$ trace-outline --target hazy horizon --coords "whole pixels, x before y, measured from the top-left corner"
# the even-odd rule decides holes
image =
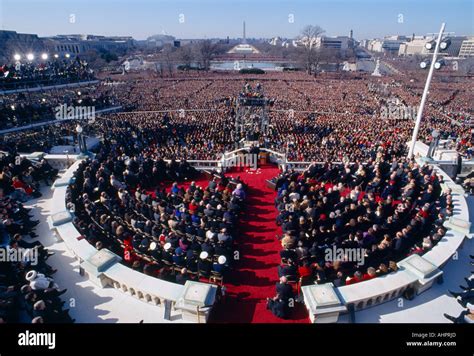
[[[180,39],[215,38],[242,38],[242,22],[246,21],[247,37],[256,39],[277,37],[292,38],[296,37],[304,26],[309,24],[322,26],[328,36],[339,35],[348,35],[352,28],[355,39],[379,38],[389,35],[424,35],[438,31],[441,23],[446,21],[446,31],[453,32],[457,35],[474,35],[474,13],[472,1],[468,0],[389,0],[381,2],[374,0],[261,0],[257,1],[243,0],[231,0],[219,2],[215,0],[194,1],[190,0],[140,0],[136,1],[118,0],[73,0],[69,1],[53,0],[0,0],[0,29],[23,33],[30,33],[45,37],[63,34],[91,34],[109,36],[131,36],[140,41],[152,35],[165,33]]]

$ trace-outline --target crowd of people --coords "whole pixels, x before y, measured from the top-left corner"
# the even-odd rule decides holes
[[[74,210],[76,218],[74,222],[90,243],[99,248],[108,247],[120,254],[131,267],[146,274],[184,284],[187,279],[212,278],[222,281],[233,262],[234,241],[236,236],[238,219],[244,208],[246,195],[243,183],[238,179],[230,180],[224,176],[213,176],[205,187],[191,181],[199,176],[198,172],[184,160],[165,162],[151,149],[152,145],[146,140],[135,140],[133,145],[129,145],[130,133],[104,139],[94,159],[82,162],[75,174],[76,180],[68,194],[68,206]],[[170,189],[165,185],[173,181]]]
[[[212,74],[191,77],[161,78],[132,76],[128,82],[126,75],[117,80],[109,79],[98,86],[95,95],[106,97],[113,94],[116,102],[132,112],[111,115],[91,128],[91,132],[101,136],[119,134],[125,130],[142,131],[156,142],[157,148],[166,158],[179,157],[216,160],[227,150],[235,148],[240,138],[235,129],[238,100],[242,93],[264,95],[268,100],[269,131],[258,136],[260,145],[286,154],[289,161],[330,161],[337,162],[366,160],[373,157],[378,148],[382,147],[398,155],[406,154],[406,144],[411,138],[416,112],[420,99],[422,83],[402,76],[379,79],[357,75],[348,75],[343,78],[324,77],[310,78],[302,73],[268,73],[258,78]],[[474,109],[468,95],[472,90],[472,83],[460,80],[448,84],[434,79],[418,138],[429,145],[434,128],[439,131],[442,139],[449,139],[460,153],[468,157],[473,154],[470,122]]]
[[[285,154],[288,161],[315,162],[302,174],[290,170],[282,173],[277,180],[278,195],[275,204],[279,212],[276,222],[282,229],[277,295],[268,301],[269,308],[278,316],[288,317],[287,301],[294,297],[292,283],[297,282],[301,285],[331,281],[337,286],[356,283],[395,271],[397,261],[413,253],[422,254],[433,247],[446,233],[442,222],[454,212],[450,191],[441,192],[442,177],[432,167],[401,159],[406,155],[406,144],[411,138],[414,120],[403,116],[383,116],[381,112],[392,105],[402,108],[413,108],[419,103],[420,83],[403,77],[380,79],[358,75],[314,79],[302,73],[270,73],[256,79],[214,74],[189,78],[128,78],[125,73],[121,81],[107,80],[90,92],[93,97],[108,98],[112,92],[126,112],[111,114],[98,118],[84,127],[85,134],[101,137],[101,142],[94,158],[81,163],[67,197],[68,207],[76,213],[74,223],[88,241],[99,249],[107,247],[124,257],[125,263],[146,274],[181,283],[189,279],[214,278],[222,280],[232,264],[238,219],[245,207],[245,185],[238,179],[231,181],[224,176],[214,177],[204,186],[196,184],[197,173],[187,160],[219,160],[225,152],[237,148],[240,137],[236,132],[235,122],[240,98],[268,98],[269,131],[258,136],[259,145]],[[472,101],[468,100],[471,83],[461,82],[448,87],[435,79],[419,134],[421,141],[431,143],[433,129],[440,131],[442,138],[451,140],[461,154],[470,155],[473,142],[468,121],[473,114]],[[17,152],[48,151],[52,146],[64,143],[65,137],[74,136],[76,121],[2,135],[1,148],[13,155]],[[15,189],[7,192],[20,202],[36,193],[34,172],[15,178],[10,166],[3,174]],[[344,251],[341,259],[329,254],[340,250]],[[48,276],[48,269],[35,272]],[[349,251],[358,251],[354,258]],[[11,104],[5,99],[4,108]]]
[[[1,257],[0,266],[0,323],[15,323],[19,322],[44,323],[73,322],[64,306],[65,302],[59,297],[67,291],[61,290],[52,277],[57,271],[47,263],[48,258],[55,253],[47,250],[41,242],[34,240],[39,237],[34,230],[40,221],[32,219],[31,210],[23,205],[27,201],[40,196],[39,187],[41,183],[49,185],[57,175],[58,171],[52,168],[46,161],[34,162],[12,155],[5,155],[0,160],[1,171],[0,176],[0,253]]]
[[[94,112],[114,106],[117,103],[112,89],[99,91],[97,85],[87,85],[78,87],[66,87],[45,89],[38,91],[31,92],[25,91],[7,94],[0,96],[0,116],[2,119],[0,123],[0,130],[11,129],[54,120],[67,119],[80,114],[81,113],[73,108],[94,108]]]
[[[338,286],[353,284],[386,274],[396,269],[396,262],[411,254],[422,254],[432,248],[445,235],[444,220],[454,213],[450,190],[442,192],[443,177],[428,165],[421,166],[411,161],[402,161],[379,150],[376,160],[369,159],[366,163],[312,165],[302,174],[291,171],[282,173],[276,182],[278,193],[275,204],[279,212],[275,222],[282,228],[280,262],[278,269],[278,277],[283,279],[284,284],[288,281],[298,282],[302,285],[331,282]],[[283,297],[277,289],[279,301],[292,295],[287,293]]]
[[[77,141],[77,133],[75,128],[79,122],[78,120],[72,120],[70,121],[64,122],[52,125],[44,125],[31,129],[20,131],[9,132],[0,136],[0,150],[12,154],[20,153],[43,152],[49,152],[52,147],[59,146],[74,145]]]
[[[64,59],[52,58],[49,60],[20,60],[15,63],[0,65],[0,90],[6,90],[19,89],[33,87],[40,85],[44,86],[62,84],[73,82],[90,80],[94,79],[93,71],[89,68],[87,62],[83,61],[77,57],[74,59]]]

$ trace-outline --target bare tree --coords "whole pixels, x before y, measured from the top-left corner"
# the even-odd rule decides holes
[[[161,78],[163,78],[164,74],[164,62],[161,57],[159,60],[160,61],[155,62],[156,71],[159,73]]]
[[[191,45],[181,46],[176,52],[177,58],[185,67],[190,67],[193,62],[195,62],[195,54]]]
[[[175,50],[173,46],[169,44],[165,44],[162,50],[162,52],[163,64],[168,71],[170,76],[172,76],[174,67],[175,51],[173,50]]]
[[[320,36],[325,32],[320,26],[314,25],[308,25],[303,28],[300,34],[299,38],[303,46],[302,57],[301,57],[303,64],[307,70],[308,74],[312,74],[312,72],[317,70],[317,67],[321,58],[320,54],[320,49],[317,43]]]
[[[209,40],[205,40],[201,42],[200,42],[198,47],[198,51],[201,65],[206,71],[210,69],[210,63],[216,53],[216,46]]]

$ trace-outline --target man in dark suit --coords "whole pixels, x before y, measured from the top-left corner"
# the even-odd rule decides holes
[[[268,298],[267,299],[267,309],[271,310],[272,314],[273,314],[278,317],[284,319],[288,318],[289,310],[288,304],[278,295],[272,299]]]
[[[288,302],[289,299],[293,299],[294,297],[293,289],[291,285],[289,285],[286,277],[282,276],[279,281],[276,285],[276,293],[280,298],[286,302]]]
[[[186,281],[190,279],[190,277],[186,268],[182,268],[180,272],[181,273],[176,276],[176,283],[183,285],[187,282]]]

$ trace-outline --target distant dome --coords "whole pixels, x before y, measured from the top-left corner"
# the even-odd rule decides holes
[[[227,52],[230,54],[236,53],[245,54],[256,54],[260,53],[254,46],[247,44],[239,44],[235,46],[230,50]]]
[[[174,36],[161,34],[158,34],[150,36],[145,40],[150,41],[172,41],[176,38]]]

